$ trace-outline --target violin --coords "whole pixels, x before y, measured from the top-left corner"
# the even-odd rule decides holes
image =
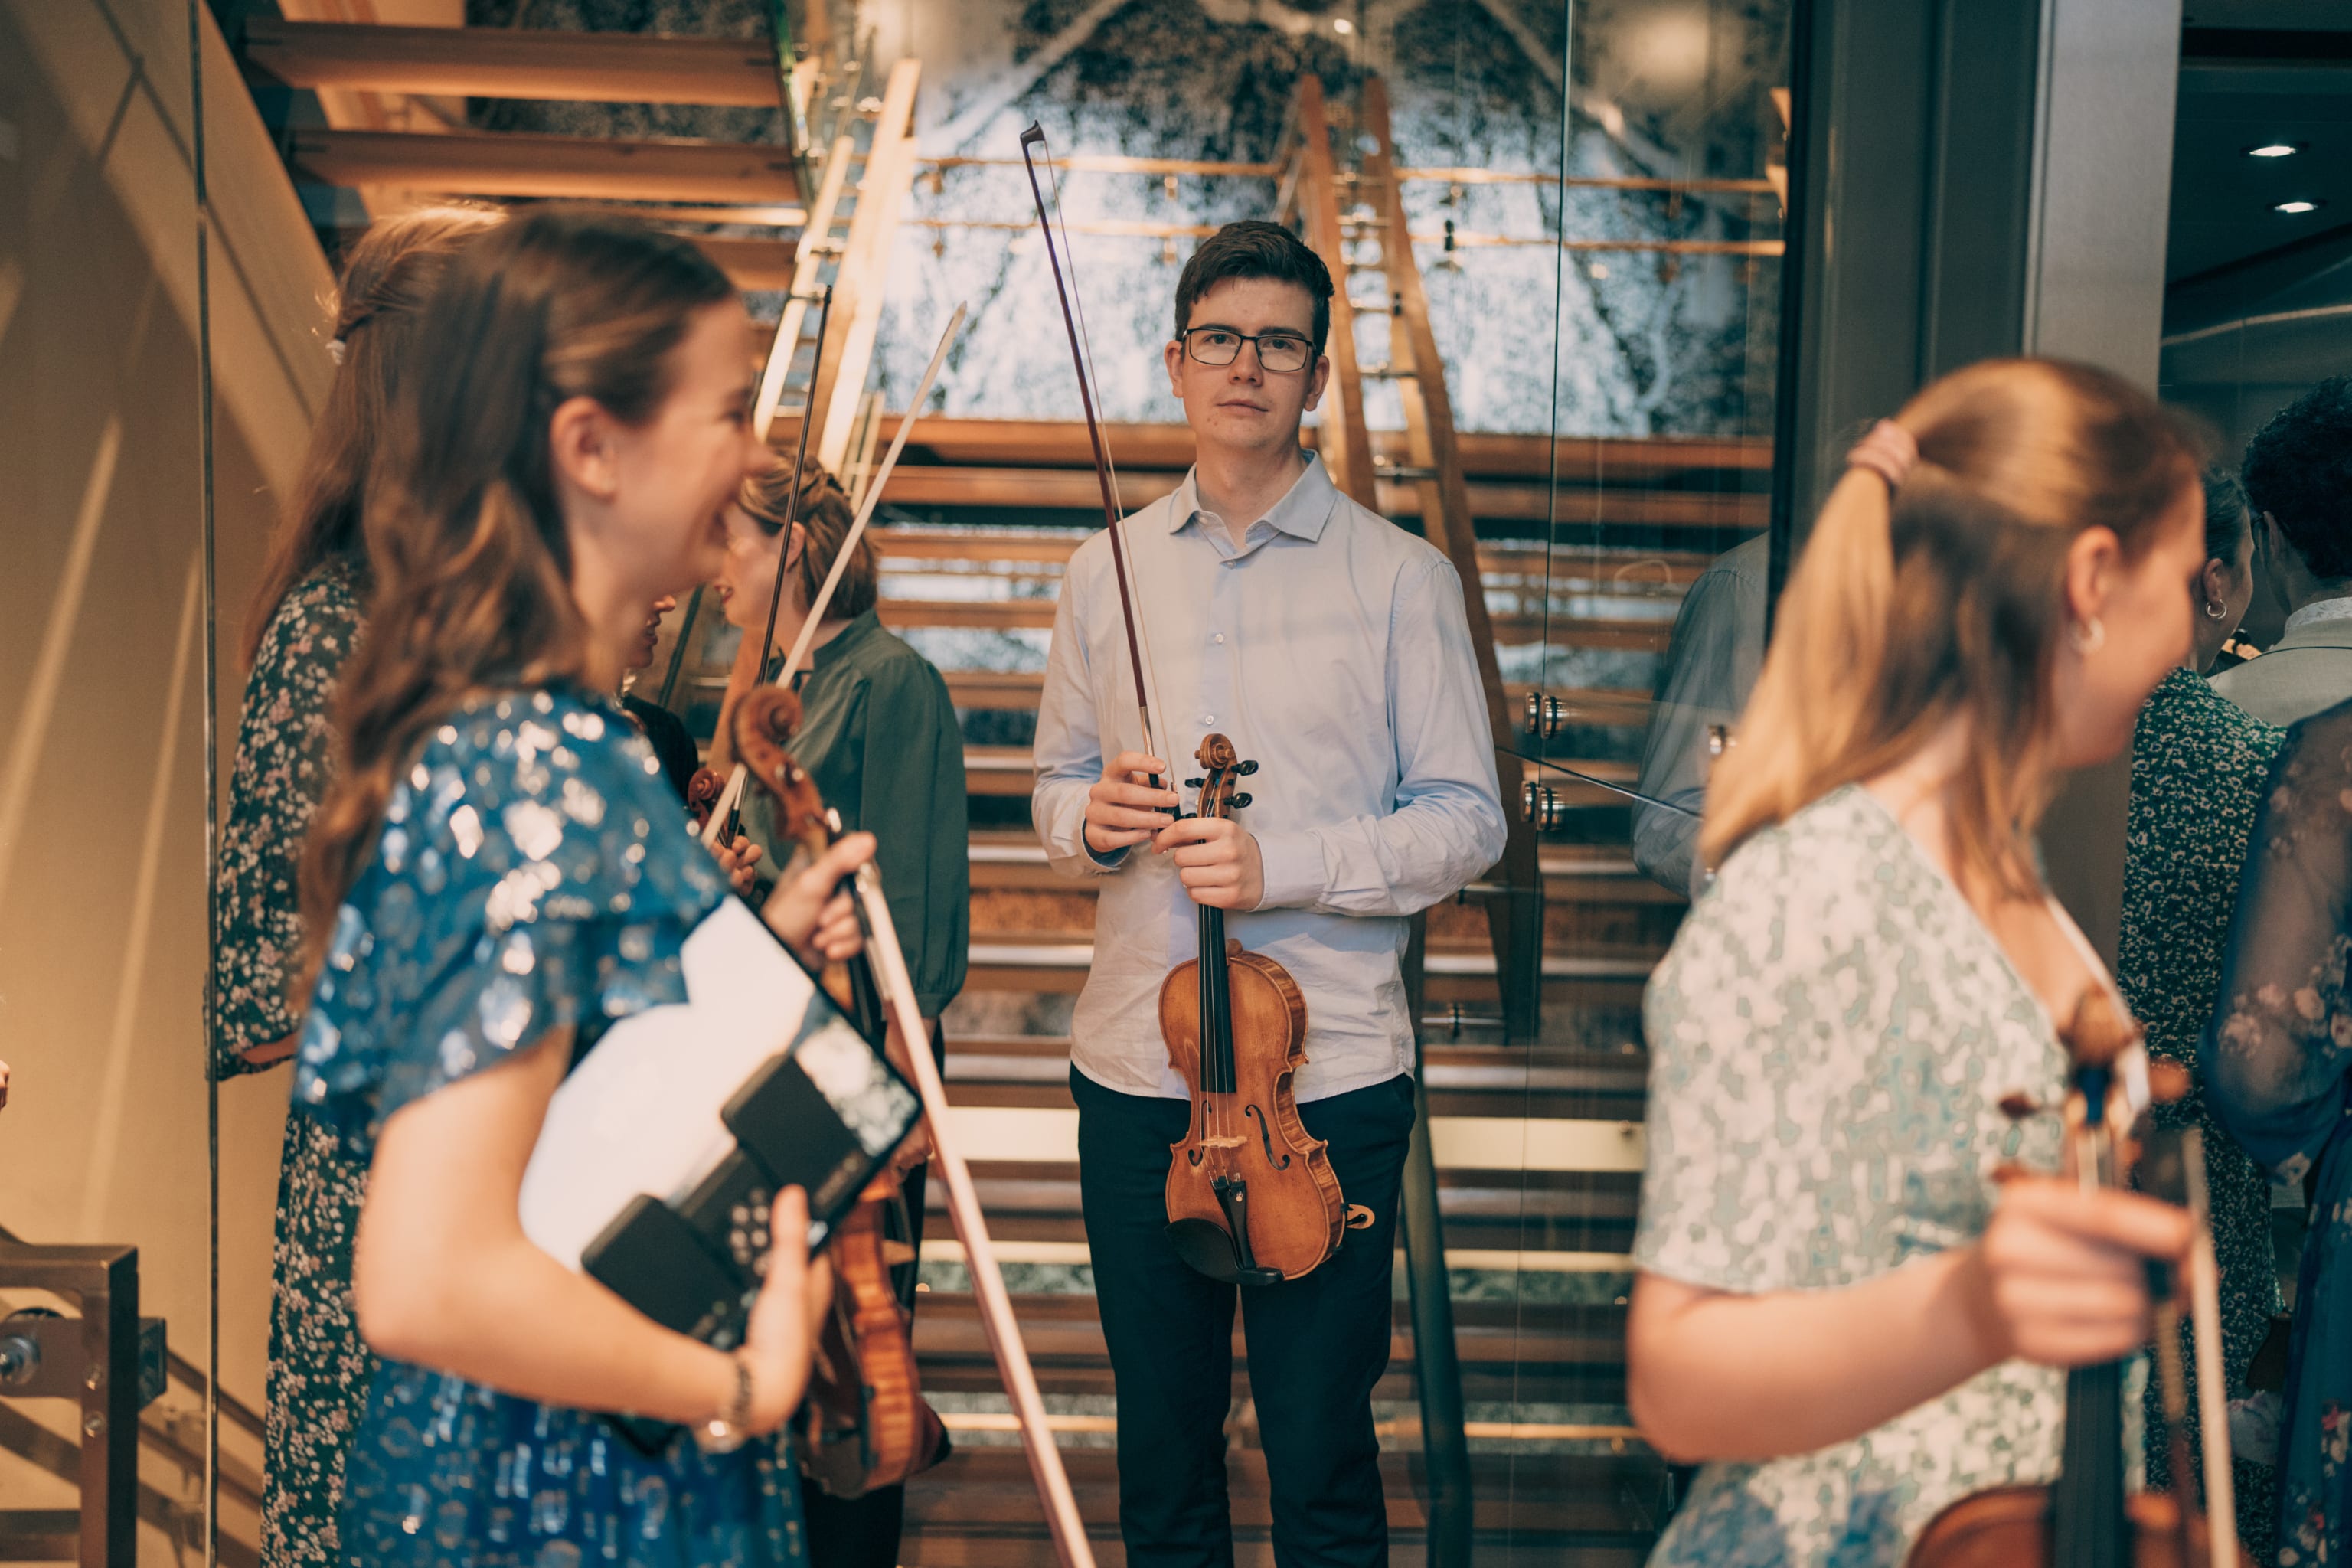
[[[898,1177],[887,1168],[867,1187],[827,1242],[835,1270],[835,1304],[821,1324],[808,1394],[798,1420],[799,1451],[804,1473],[828,1494],[847,1499],[903,1482],[943,1460],[950,1449],[943,1424],[919,1393],[908,1303],[916,1256],[905,1195]],[[824,806],[813,779],[787,751],[803,718],[799,697],[789,689],[767,685],[746,694],[733,712],[735,750],[751,778],[775,803],[781,837],[819,854],[840,836],[839,816]],[[869,958],[862,953],[845,964],[827,966],[828,988],[868,1034],[883,1032],[885,1016]]]
[[[1198,956],[1171,970],[1159,994],[1159,1019],[1171,1066],[1186,1082],[1192,1112],[1185,1137],[1173,1145],[1165,1196],[1171,1241],[1186,1264],[1219,1281],[1261,1286],[1302,1277],[1336,1252],[1352,1216],[1322,1142],[1307,1133],[1293,1097],[1293,1075],[1306,1062],[1307,1004],[1295,980],[1277,962],[1225,938],[1223,909],[1197,905]],[[1256,771],[1223,734],[1210,734],[1195,754],[1204,774],[1186,784],[1198,789],[1198,816],[1219,819],[1250,804],[1234,783]]]
[[[2011,1485],[1981,1490],[1950,1503],[1931,1521],[1909,1552],[1908,1568],[2233,1568],[2238,1560],[2226,1421],[2218,1384],[2200,1391],[2205,1394],[2206,1508],[2200,1511],[2183,1430],[2187,1402],[2179,1349],[2181,1280],[2171,1265],[2149,1263],[2149,1281],[2156,1304],[2158,1373],[2169,1435],[2170,1490],[2126,1495],[2122,1362],[2074,1368],[2068,1373],[2060,1475],[2048,1485]],[[2101,987],[2084,994],[2063,1037],[2070,1052],[2070,1086],[2064,1107],[2068,1172],[2086,1185],[2122,1186],[2137,1164],[2143,1191],[2199,1211],[2201,1233],[2201,1151],[2197,1131],[2158,1129],[2144,1120],[2149,1103],[2185,1093],[2188,1074],[2175,1064],[2147,1062],[2139,1046],[2140,1029]],[[2212,1294],[2202,1278],[2191,1280],[2202,1380],[2219,1376],[2217,1308],[2208,1311]],[[2002,1105],[2013,1118],[2040,1113],[2031,1102],[2014,1095]],[[2211,1266],[2209,1241],[2191,1255],[2190,1274]]]

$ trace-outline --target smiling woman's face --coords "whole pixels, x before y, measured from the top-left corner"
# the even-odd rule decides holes
[[[726,546],[724,560],[713,584],[721,599],[724,616],[729,624],[746,630],[765,625],[773,594],[784,533],[767,530],[739,505],[730,505],[725,511]]]
[[[1186,353],[1182,343],[1170,342],[1163,353],[1172,394],[1183,405],[1186,421],[1201,446],[1249,453],[1297,443],[1301,415],[1318,405],[1328,372],[1328,358],[1318,356],[1302,371],[1269,374],[1261,367],[1254,343],[1244,343],[1230,365],[1203,365]],[[1231,279],[1206,289],[1194,302],[1186,324],[1189,331],[1213,325],[1247,336],[1284,331],[1312,342],[1313,302],[1306,289],[1295,283],[1265,279]]]

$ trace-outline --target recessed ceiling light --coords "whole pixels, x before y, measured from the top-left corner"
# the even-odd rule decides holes
[[[2295,199],[2274,204],[2273,210],[2283,214],[2296,215],[2310,213],[2324,205],[2323,202],[2303,199]]]
[[[1355,25],[1347,17],[1334,17],[1333,24],[1335,32],[1343,36],[1353,34]]]
[[[2294,155],[2303,150],[2301,144],[2283,142],[2272,142],[2246,148],[2246,156],[2265,159],[2275,159]]]

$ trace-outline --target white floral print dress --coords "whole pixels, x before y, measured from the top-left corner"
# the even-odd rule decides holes
[[[2063,1092],[2066,1060],[2045,1010],[1958,891],[1874,797],[1848,785],[1738,847],[1691,911],[1646,994],[1645,1026],[1652,1055],[1647,1160],[1634,1256],[1642,1270],[1704,1288],[1745,1293],[1848,1287],[1978,1237],[1993,1212],[1992,1170],[2006,1159],[2054,1169],[2060,1132],[2047,1117],[2012,1125],[1996,1105],[2012,1089],[2052,1102]],[[2054,1476],[2064,1414],[2063,1374],[2013,1362],[1992,1369],[1858,1438],[1796,1458],[1705,1466],[1659,1542],[1652,1564],[1744,1568],[1785,1564],[1845,1568],[1900,1564],[1919,1531],[1948,1503],[1979,1488]]]

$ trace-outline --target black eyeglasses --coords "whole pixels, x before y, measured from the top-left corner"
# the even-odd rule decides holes
[[[1233,364],[1244,342],[1253,344],[1261,368],[1269,374],[1295,374],[1304,370],[1312,357],[1312,347],[1307,339],[1286,331],[1247,335],[1223,327],[1190,328],[1181,335],[1188,355],[1199,363],[1218,368]]]

